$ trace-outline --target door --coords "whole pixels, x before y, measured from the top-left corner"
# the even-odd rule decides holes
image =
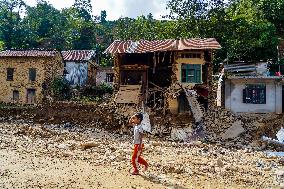
[[[27,89],[27,104],[35,104],[36,102],[36,90],[34,89]]]

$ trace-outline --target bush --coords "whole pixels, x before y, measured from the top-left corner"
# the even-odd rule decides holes
[[[52,90],[54,97],[58,100],[70,100],[71,98],[71,89],[68,81],[63,77],[58,77],[54,79],[52,83]]]
[[[93,97],[97,97],[102,98],[103,95],[108,94],[112,94],[113,92],[113,87],[111,85],[104,83],[101,84],[97,86],[91,86],[84,88],[84,90],[82,92],[82,96]]]

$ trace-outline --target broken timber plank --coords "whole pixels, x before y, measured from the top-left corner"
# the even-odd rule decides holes
[[[141,85],[121,85],[119,89],[118,93],[117,93],[114,101],[119,104],[138,104],[139,102],[139,98],[141,89]]]
[[[195,123],[200,122],[202,121],[203,117],[203,112],[199,103],[196,98],[189,90],[185,89],[183,89],[186,95],[189,105],[190,108],[192,112],[192,114],[195,120]]]

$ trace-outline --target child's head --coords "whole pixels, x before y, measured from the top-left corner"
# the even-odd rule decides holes
[[[132,123],[136,124],[140,124],[142,122],[143,118],[143,114],[141,113],[136,113],[136,114],[132,116]]]

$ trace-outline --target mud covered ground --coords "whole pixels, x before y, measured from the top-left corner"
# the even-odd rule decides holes
[[[96,129],[91,124],[88,128],[70,124],[53,125],[37,124],[21,120],[15,121],[0,121],[0,188],[279,188],[284,187],[284,167],[279,157],[267,157],[264,152],[256,150],[249,146],[237,149],[219,144],[212,144],[198,142],[192,143],[180,143],[167,141],[149,136],[145,140],[145,149],[144,156],[150,165],[149,170],[137,176],[129,175],[132,140],[131,136],[112,133]],[[87,143],[91,144],[91,149],[83,145]]]

